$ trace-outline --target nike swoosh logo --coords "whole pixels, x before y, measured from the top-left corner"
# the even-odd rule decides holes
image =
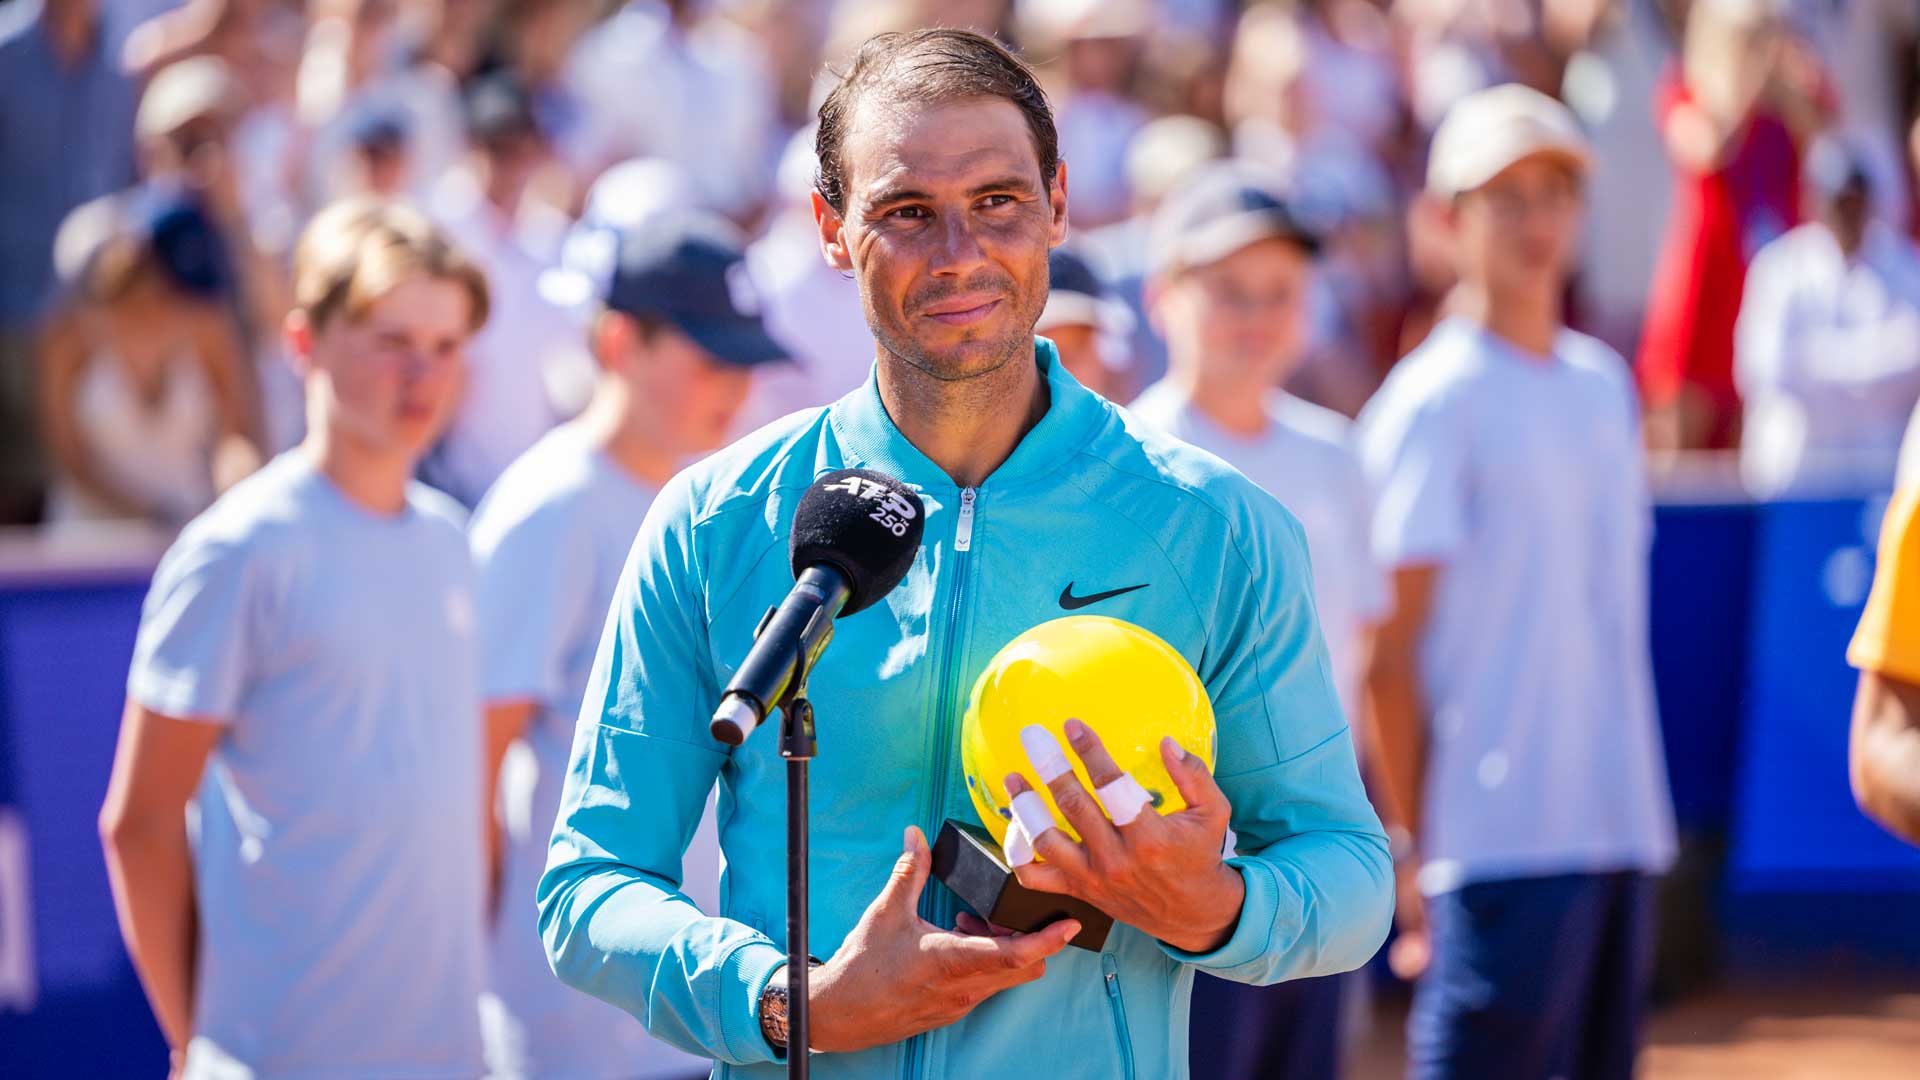
[[[1151,583],[1147,583],[1081,596],[1073,595],[1074,582],[1070,582],[1062,591],[1058,599],[1059,606],[1065,610],[1076,610],[1121,595],[1146,588]]]

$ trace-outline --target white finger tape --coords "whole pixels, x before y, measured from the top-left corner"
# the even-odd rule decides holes
[[[1019,736],[1024,752],[1043,782],[1048,784],[1072,771],[1071,766],[1054,735],[1042,725],[1030,724],[1022,729]]]
[[[1113,824],[1117,826],[1125,826],[1136,820],[1142,811],[1153,803],[1151,797],[1132,775],[1123,773],[1120,777],[1099,787],[1095,793]]]
[[[1047,831],[1057,827],[1050,807],[1038,793],[1031,791],[1023,791],[1012,799],[1012,810],[1016,822],[1024,831],[1029,841],[1035,840]]]
[[[1034,856],[1031,840],[1020,820],[1016,818],[1009,823],[1003,846],[1004,855],[1010,867],[1017,868],[1033,862]]]

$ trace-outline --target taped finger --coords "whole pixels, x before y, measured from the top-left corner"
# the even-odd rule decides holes
[[[1044,799],[1036,792],[1029,790],[1015,795],[1012,801],[1014,824],[1022,830],[1029,847],[1043,834],[1058,827],[1050,808]]]
[[[1110,820],[1118,827],[1124,827],[1135,821],[1144,810],[1152,805],[1152,798],[1140,783],[1129,774],[1122,773],[1119,777],[1099,787],[1095,793]]]
[[[1072,771],[1072,767],[1055,736],[1041,724],[1029,724],[1020,731],[1019,738],[1025,754],[1043,783],[1048,784]]]
[[[1009,867],[1016,869],[1032,862],[1034,858],[1032,842],[1022,821],[1016,816],[1008,825],[1003,846],[1003,852]]]

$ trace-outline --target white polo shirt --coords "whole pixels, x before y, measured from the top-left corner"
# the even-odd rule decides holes
[[[1881,487],[1892,477],[1905,424],[1920,398],[1920,254],[1911,242],[1875,221],[1854,258],[1846,258],[1828,227],[1817,223],[1799,226],[1761,249],[1749,267],[1737,330],[1735,378],[1746,407],[1741,456],[1742,476],[1760,493],[1771,494],[1820,485]]]
[[[1674,857],[1674,825],[1654,698],[1648,640],[1647,583],[1651,515],[1635,398],[1623,358],[1593,338],[1563,330],[1550,357],[1527,354],[1469,321],[1453,317],[1438,325],[1423,345],[1398,364],[1359,420],[1361,457],[1377,496],[1373,532],[1375,553],[1385,567],[1437,564],[1440,570],[1419,659],[1429,721],[1421,888],[1430,895],[1478,880],[1623,869],[1662,871]]]

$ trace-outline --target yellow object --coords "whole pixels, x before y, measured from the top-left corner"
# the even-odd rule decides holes
[[[1872,591],[1847,655],[1853,666],[1907,682],[1920,682],[1920,484],[1898,490],[1886,511],[1878,552],[1878,566]]]
[[[1079,615],[1050,620],[1019,635],[993,657],[974,685],[961,732],[962,765],[976,812],[996,841],[1004,844],[1011,809],[1003,779],[1017,771],[1044,797],[1058,824],[1077,840],[1022,748],[1020,731],[1035,723],[1053,733],[1084,787],[1094,787],[1063,733],[1066,720],[1078,719],[1097,734],[1118,766],[1146,788],[1158,813],[1170,814],[1186,806],[1166,769],[1158,744],[1169,735],[1213,769],[1217,736],[1210,701],[1194,669],[1165,641],[1137,625],[1104,616]]]

